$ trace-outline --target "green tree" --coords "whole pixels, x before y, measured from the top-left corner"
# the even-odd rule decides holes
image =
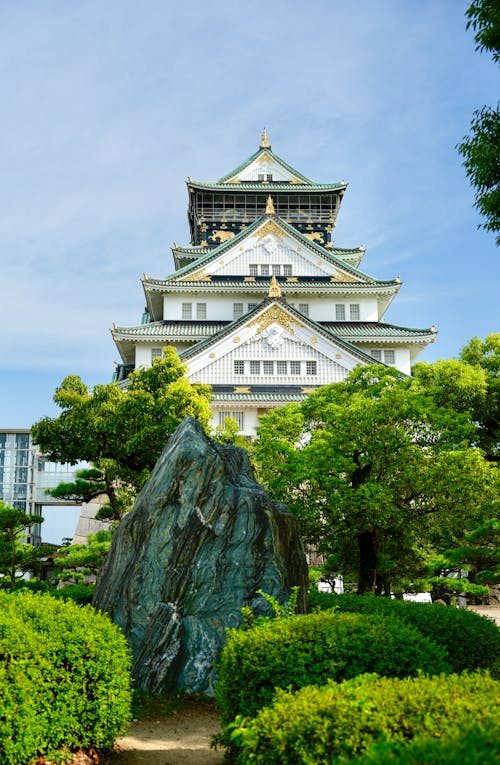
[[[373,365],[354,370],[345,382],[321,387],[301,405],[292,405],[272,412],[262,418],[255,450],[259,471],[273,497],[287,503],[298,517],[306,541],[316,545],[345,576],[355,570],[358,592],[388,593],[401,579],[422,574],[426,551],[434,534],[451,539],[458,525],[461,529],[474,528],[484,519],[485,508],[498,490],[498,473],[471,444],[477,430],[468,415],[436,404],[433,398],[415,387],[413,381],[386,367]]]
[[[44,418],[32,426],[33,437],[43,453],[53,460],[73,464],[83,461],[90,462],[99,473],[95,480],[99,484],[104,484],[109,501],[108,518],[119,520],[130,504],[132,496],[142,487],[170,435],[186,415],[196,417],[206,428],[210,419],[210,386],[190,383],[185,376],[186,368],[172,347],[164,349],[164,358],[154,360],[151,368],[135,370],[130,376],[127,389],[123,390],[115,383],[95,386],[91,391],[76,375],[66,377],[55,393],[54,400],[63,412],[56,418]],[[80,485],[82,496],[90,496],[93,487]]]
[[[463,158],[467,176],[475,190],[475,205],[486,222],[480,225],[484,229],[497,233],[496,242],[500,245],[500,179],[500,110],[498,102],[496,108],[486,106],[474,112],[470,132],[457,147]],[[477,50],[490,52],[495,63],[500,63],[500,8],[497,0],[474,0],[466,12],[467,28],[472,28]]]
[[[32,571],[40,565],[41,558],[47,554],[47,547],[36,546],[20,542],[29,527],[44,521],[41,516],[27,514],[0,501],[0,574],[5,577],[11,590],[15,587],[17,578],[24,573]]]
[[[96,575],[104,560],[110,546],[113,532],[109,531],[102,531],[89,535],[86,544],[73,544],[60,549],[54,559],[54,566],[60,579],[65,581],[80,582],[84,580],[86,575]]]

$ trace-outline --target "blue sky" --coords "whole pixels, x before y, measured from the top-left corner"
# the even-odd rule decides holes
[[[420,359],[452,358],[471,337],[499,330],[498,254],[493,236],[477,229],[479,220],[455,144],[467,133],[473,110],[498,99],[498,69],[487,55],[475,53],[472,33],[465,30],[464,12],[469,3],[458,0],[301,0],[226,0],[173,3],[164,1],[0,0],[0,279],[4,318],[0,327],[0,427],[28,427],[41,416],[58,414],[51,395],[66,374],[79,374],[89,386],[109,381],[118,356],[108,331],[112,324],[138,324],[144,303],[140,275],[162,276],[172,271],[171,243],[188,243],[186,177],[214,181],[255,151],[266,125],[273,150],[306,175],[320,182],[346,180],[348,184],[334,239],[339,246],[366,246],[362,269],[380,279],[400,276],[404,285],[386,316],[388,321],[414,327],[438,326],[438,340]]]

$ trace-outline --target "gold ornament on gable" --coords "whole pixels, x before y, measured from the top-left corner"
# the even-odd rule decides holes
[[[262,227],[260,230],[256,232],[255,237],[259,240],[270,234],[273,235],[280,240],[284,239],[285,234],[273,220],[268,220]]]
[[[296,334],[292,325],[299,327],[303,327],[304,325],[292,317],[278,305],[273,305],[262,314],[248,324],[248,327],[257,326],[256,334],[259,334],[269,327],[271,324],[276,323],[292,334]]]

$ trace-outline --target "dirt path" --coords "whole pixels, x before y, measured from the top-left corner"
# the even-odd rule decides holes
[[[211,736],[218,732],[220,727],[217,713],[211,706],[194,704],[186,706],[170,715],[153,716],[135,721],[131,725],[128,734],[117,741],[117,751],[108,761],[110,765],[216,765],[223,762],[223,752],[210,749]]]

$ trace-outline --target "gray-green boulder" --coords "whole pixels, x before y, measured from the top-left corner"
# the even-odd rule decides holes
[[[133,509],[119,525],[96,585],[94,606],[110,613],[112,620],[122,628],[131,646],[136,687],[154,692],[162,690],[212,693],[214,665],[225,643],[225,628],[240,625],[242,607],[249,605],[258,613],[265,613],[268,604],[255,592],[260,589],[285,603],[293,586],[301,586],[297,610],[304,611],[306,606],[307,566],[295,519],[283,505],[270,500],[264,489],[255,482],[245,449],[223,445],[206,437],[197,421],[187,417],[169,440]]]

